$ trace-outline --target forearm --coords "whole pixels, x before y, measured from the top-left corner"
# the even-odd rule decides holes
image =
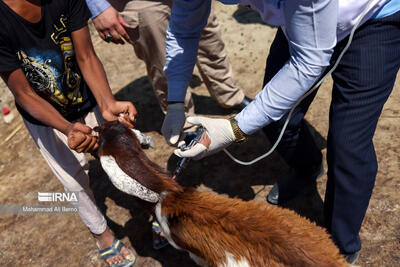
[[[284,116],[293,106],[312,86],[316,82],[317,82],[326,67],[320,66],[314,68],[314,73],[305,73],[300,71],[292,64],[289,61],[274,77],[274,79],[265,86],[262,91],[258,93],[253,101],[235,117],[238,122],[239,127],[245,134],[251,134],[272,122],[278,120]]]
[[[61,132],[67,135],[68,130],[72,124],[68,121],[50,104],[38,95],[30,88],[24,93],[14,93],[15,99],[18,104],[27,112],[33,117],[42,123],[46,125],[56,129]]]
[[[126,123],[129,127],[133,127],[137,113],[136,109],[132,103],[128,101],[116,101],[109,86],[103,66],[95,53],[87,26],[83,28],[72,32],[72,38],[76,54],[77,63],[85,80],[97,101],[103,117],[106,121],[110,121],[118,119]],[[124,117],[121,119],[121,114]]]
[[[105,71],[100,61],[94,52],[88,55],[88,56],[81,60],[77,60],[80,69],[84,78],[95,98],[101,110],[106,109],[107,105],[115,101],[114,97],[109,86]]]
[[[7,85],[13,94],[17,103],[27,112],[33,117],[44,124],[51,127],[56,129],[65,134],[67,134],[68,129],[72,124],[64,118],[54,107],[45,100],[38,95],[31,87],[24,74],[21,69],[17,69],[6,73],[0,73],[1,77]]]
[[[199,40],[201,36],[201,32],[207,22],[211,6],[211,1],[207,0],[197,0],[191,1],[179,0],[175,0],[171,11],[170,22],[167,30],[166,57],[166,65],[164,70],[168,80],[168,101],[180,102],[184,101],[186,91],[192,75],[194,66],[197,58]]]
[[[87,26],[79,30],[72,32],[72,38],[76,54],[77,63],[80,69],[85,81],[89,87],[95,98],[99,106],[102,111],[106,109],[108,104],[115,102],[115,100],[113,96],[107,80],[106,74],[102,64],[97,56],[93,47]]]
[[[191,79],[197,57],[198,47],[199,38],[192,38],[183,40],[179,40],[179,44],[175,37],[171,32],[167,32],[167,44],[166,65],[164,69],[168,82],[168,102],[184,102],[185,97],[187,89]]]
[[[294,0],[287,3],[284,10],[286,24],[284,30],[289,46],[290,58],[282,68],[255,98],[255,100],[236,116],[240,129],[247,134],[252,133],[273,121],[278,120],[290,110],[293,106],[319,79],[330,64],[330,61],[336,41],[337,15],[338,5],[337,0],[320,0],[316,2],[310,1]]]

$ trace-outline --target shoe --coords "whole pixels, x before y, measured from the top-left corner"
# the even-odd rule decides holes
[[[169,244],[168,240],[164,237],[162,235],[162,230],[159,224],[155,221],[152,222],[153,241],[153,248],[156,250],[158,250],[169,245]]]
[[[192,89],[193,88],[200,86],[203,82],[200,77],[194,74],[192,74],[191,80],[190,80],[189,85]]]
[[[348,254],[344,255],[344,257],[347,263],[351,265],[354,264],[355,264],[359,257],[359,251],[357,251],[352,254]]]
[[[241,111],[243,109],[254,100],[246,96],[244,96],[244,98],[241,103],[240,103],[232,108],[239,111]]]
[[[285,197],[279,197],[279,186],[276,182],[273,187],[270,191],[267,196],[267,200],[270,204],[277,205],[282,203],[295,197],[301,190],[303,188],[307,185],[315,181],[323,175],[324,171],[323,165],[322,163],[315,166],[313,171],[307,180],[302,179],[298,177],[298,174],[293,174],[288,177],[285,181],[280,183],[282,188],[283,186],[285,190]]]
[[[100,255],[105,262],[108,258],[118,255],[122,256],[121,251],[121,249],[124,245],[121,241],[116,238],[114,238],[112,245],[104,249],[99,250]],[[129,251],[130,255],[129,259],[123,259],[125,260],[119,263],[109,264],[112,267],[128,267],[133,266],[134,262],[135,264],[136,259],[133,253],[127,248],[125,248]]]

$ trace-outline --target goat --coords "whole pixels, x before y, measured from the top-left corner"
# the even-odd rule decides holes
[[[108,122],[96,129],[99,133],[99,147],[98,154],[103,168],[114,185],[120,190],[138,198],[145,209],[155,215],[170,244],[177,249],[188,251],[192,259],[201,266],[231,267],[299,266],[348,266],[325,230],[292,211],[264,203],[248,202],[237,199],[227,198],[211,192],[199,192],[192,188],[184,188],[171,178],[170,173],[150,160],[143,151],[134,133],[124,125],[118,122]]]

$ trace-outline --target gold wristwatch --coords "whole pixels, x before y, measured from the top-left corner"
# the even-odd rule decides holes
[[[229,119],[231,125],[235,138],[234,142],[237,143],[242,143],[247,141],[248,139],[245,133],[243,133],[241,129],[240,129],[236,120],[234,119],[236,118],[233,118]]]

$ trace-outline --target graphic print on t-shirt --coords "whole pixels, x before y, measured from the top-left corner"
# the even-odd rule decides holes
[[[37,93],[57,106],[63,115],[67,115],[65,108],[82,103],[83,101],[80,89],[82,77],[77,65],[72,42],[67,29],[67,18],[61,14],[58,25],[54,24],[54,31],[51,36],[52,41],[60,48],[62,54],[52,50],[42,51],[37,48],[31,48],[25,51],[19,50],[17,54],[21,64],[21,67],[31,86]]]

